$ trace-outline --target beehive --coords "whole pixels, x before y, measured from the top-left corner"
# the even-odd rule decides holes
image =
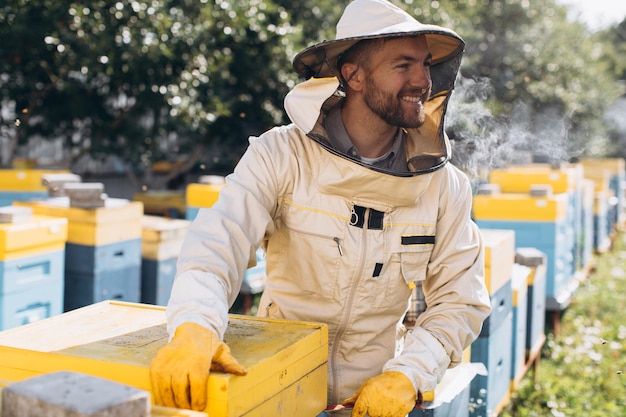
[[[550,185],[555,193],[564,193],[572,191],[576,186],[577,182],[582,176],[582,170],[579,166],[574,165],[555,167],[545,164],[530,164],[524,165],[511,166],[503,169],[495,169],[489,172],[489,182],[500,186],[501,191],[505,193],[529,193],[531,185],[540,184]]]
[[[193,220],[196,216],[200,208],[207,208],[212,206],[218,199],[220,192],[225,185],[224,183],[208,183],[204,184],[198,183],[190,183],[186,189],[186,218],[189,220]]]
[[[527,327],[528,321],[528,283],[531,278],[531,269],[527,266],[514,263],[512,279],[512,298],[513,316],[512,333],[513,337],[512,344],[511,375],[511,392],[516,391],[519,383],[524,375],[525,371]]]
[[[141,273],[141,302],[152,304],[165,305],[168,301],[176,271],[177,258],[181,248],[184,237],[191,221],[178,219],[172,219],[155,216],[142,216],[142,250]]]
[[[67,236],[67,220],[34,215],[30,219],[17,223],[0,223],[0,330],[15,327],[61,313],[63,309],[63,299],[64,247]]]
[[[164,307],[122,302],[104,301],[15,329],[0,332],[0,380],[17,381],[36,375],[62,370],[75,371],[105,378],[142,389],[150,390],[149,365],[156,353],[167,341]],[[209,376],[207,413],[212,417],[266,416],[315,416],[326,407],[328,337],[326,324],[265,319],[232,315],[224,338],[233,354],[248,371],[247,376],[241,377],[214,372]]]
[[[58,197],[45,200],[22,202],[14,202],[14,205],[32,207],[34,214],[64,218],[68,219],[68,243],[93,246],[107,244],[132,239],[140,239],[142,234],[141,223],[141,216],[143,216],[143,204],[139,202],[133,202],[125,199],[107,198],[104,207],[94,208],[86,208],[70,207],[70,201],[68,197]]]
[[[44,175],[59,173],[69,173],[69,171],[61,170],[26,169],[2,169],[0,172],[0,190],[5,191],[39,192],[47,193],[47,187],[41,183]]]
[[[513,230],[481,229],[485,251],[484,257],[485,261],[485,283],[490,295],[495,294],[510,278],[515,256],[515,233]]]

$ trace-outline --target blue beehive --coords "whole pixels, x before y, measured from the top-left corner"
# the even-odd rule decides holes
[[[487,337],[479,337],[471,344],[471,361],[484,363],[488,371],[486,376],[478,375],[472,382],[470,386],[470,416],[475,417],[490,417],[495,415],[505,407],[510,398],[510,378],[512,358],[513,324],[513,312],[510,311],[498,328]]]
[[[528,326],[528,280],[532,270],[526,266],[515,264],[513,268],[512,279],[512,300],[513,322],[512,326],[513,330],[511,370],[511,391],[514,392],[525,373],[526,357],[526,342]]]
[[[134,302],[140,302],[141,246],[141,239],[133,239],[104,245],[91,246],[67,243],[66,247],[65,274],[65,295],[64,310],[68,311],[94,303],[110,299]]]
[[[176,271],[176,264],[184,238],[191,222],[186,220],[166,218],[155,216],[144,215],[142,219],[142,241],[141,284],[141,302],[151,304],[166,305],[169,298]]]
[[[67,236],[67,220],[33,215],[31,209],[15,207],[0,208],[0,330],[8,329],[62,313],[64,280],[64,247]]]
[[[526,338],[525,346],[527,362],[532,357],[539,354],[542,347],[545,341],[545,328],[546,306],[545,290],[546,286],[546,255],[535,248],[527,247],[517,249],[515,260],[517,264],[524,265],[530,268],[531,272],[528,278]]]
[[[559,311],[568,305],[574,292],[578,285],[578,281],[574,275],[573,256],[574,240],[567,220],[566,213],[569,202],[569,196],[565,193],[550,195],[549,190],[544,194],[538,196],[514,194],[478,195],[474,197],[474,217],[476,222],[481,229],[509,229],[515,231],[515,247],[535,247],[547,255],[547,272],[546,287],[547,307],[548,311]]]

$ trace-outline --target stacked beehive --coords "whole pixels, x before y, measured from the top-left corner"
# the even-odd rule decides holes
[[[141,246],[143,206],[140,202],[133,202],[123,199],[109,198],[102,193],[103,188],[101,183],[73,183],[64,185],[66,196],[26,202],[13,202],[17,206],[31,207],[35,214],[67,219],[68,223],[68,235],[65,250],[65,283],[64,312],[102,300],[113,299],[137,302],[140,300],[141,261]]]
[[[585,178],[592,180],[595,185],[595,195],[596,203],[594,216],[597,237],[596,240],[596,249],[601,252],[605,251],[608,247],[610,238],[616,226],[623,227],[625,219],[624,210],[626,206],[626,198],[624,192],[626,185],[626,163],[624,159],[620,158],[604,158],[602,159],[585,159],[581,160]]]
[[[536,364],[546,339],[545,331],[546,303],[546,255],[535,248],[530,247],[516,248],[515,259],[515,264],[526,266],[530,270],[527,282],[527,314],[525,336],[525,362],[527,366],[531,364]]]
[[[188,220],[165,218],[156,216],[144,215],[142,219],[142,250],[141,283],[141,302],[151,304],[166,305],[168,301],[176,271],[176,264],[182,243],[190,222]]]
[[[534,247],[545,253],[548,258],[546,291],[548,311],[561,311],[568,305],[580,281],[576,274],[576,265],[581,263],[574,258],[579,256],[578,236],[582,235],[582,193],[578,188],[581,173],[580,168],[555,168],[545,165],[539,164],[535,166],[513,167],[490,174],[490,181],[500,188],[501,192],[474,196],[473,213],[476,223],[482,228],[493,228],[514,230],[516,238],[515,247]]]
[[[164,307],[111,301],[104,301],[35,323],[0,333],[0,374],[4,381],[21,381],[32,376],[61,371],[80,372],[150,391],[149,364],[156,353],[167,341]],[[314,416],[326,407],[328,337],[326,325],[316,323],[266,319],[232,315],[224,337],[236,359],[249,371],[245,377],[217,372],[210,373],[207,390],[208,404],[205,411],[212,417],[267,416]],[[64,337],[58,337],[61,328]]]
[[[32,169],[2,169],[0,172],[0,206],[10,205],[15,201],[27,201],[45,198],[48,196],[48,188],[42,183],[42,179],[45,175],[55,173],[66,173],[67,171],[46,170]]]
[[[479,336],[471,345],[471,361],[485,364],[487,371],[487,376],[478,375],[472,382],[470,391],[471,401],[473,405],[471,415],[475,417],[484,417],[496,415],[508,402],[510,398],[510,387],[513,350],[513,336],[512,277],[515,252],[515,233],[510,230],[485,229],[481,231],[485,248],[485,282],[490,295],[492,307],[492,312],[483,324],[482,330]]]
[[[0,208],[0,330],[11,328],[43,319],[63,312],[64,270],[64,253],[67,236],[67,220],[52,217],[32,215],[32,209],[21,207],[5,206]]]

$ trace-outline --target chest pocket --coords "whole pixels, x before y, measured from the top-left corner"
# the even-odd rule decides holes
[[[388,281],[392,284],[385,290],[385,299],[394,300],[399,303],[407,304],[413,289],[426,278],[429,263],[435,241],[435,230],[434,226],[410,226],[393,228],[386,233],[385,240],[385,253],[389,255],[388,276],[395,278]]]
[[[343,258],[342,247],[344,236],[342,227],[346,220],[330,212],[325,212],[298,207],[286,206],[283,211],[282,224],[276,231],[275,240],[277,252],[282,260],[276,263],[275,268],[276,278],[282,281],[284,286],[297,285],[290,289],[295,292],[305,291],[316,294],[324,298],[338,299],[338,280],[339,272]]]

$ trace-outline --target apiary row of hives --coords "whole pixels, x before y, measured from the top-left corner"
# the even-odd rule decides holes
[[[472,383],[470,416],[495,417],[508,403],[519,382],[530,368],[537,365],[541,349],[546,337],[546,325],[567,307],[580,284],[587,276],[592,266],[595,254],[606,250],[616,229],[624,224],[624,188],[626,184],[624,159],[606,159],[601,160],[584,160],[579,163],[555,166],[543,164],[520,165],[490,171],[488,182],[479,186],[473,200],[473,217],[480,229],[485,243],[486,283],[491,295],[492,313],[485,322],[480,337],[471,345],[472,361],[484,363],[488,371],[487,376],[479,376]],[[559,331],[555,320],[553,331]]]

